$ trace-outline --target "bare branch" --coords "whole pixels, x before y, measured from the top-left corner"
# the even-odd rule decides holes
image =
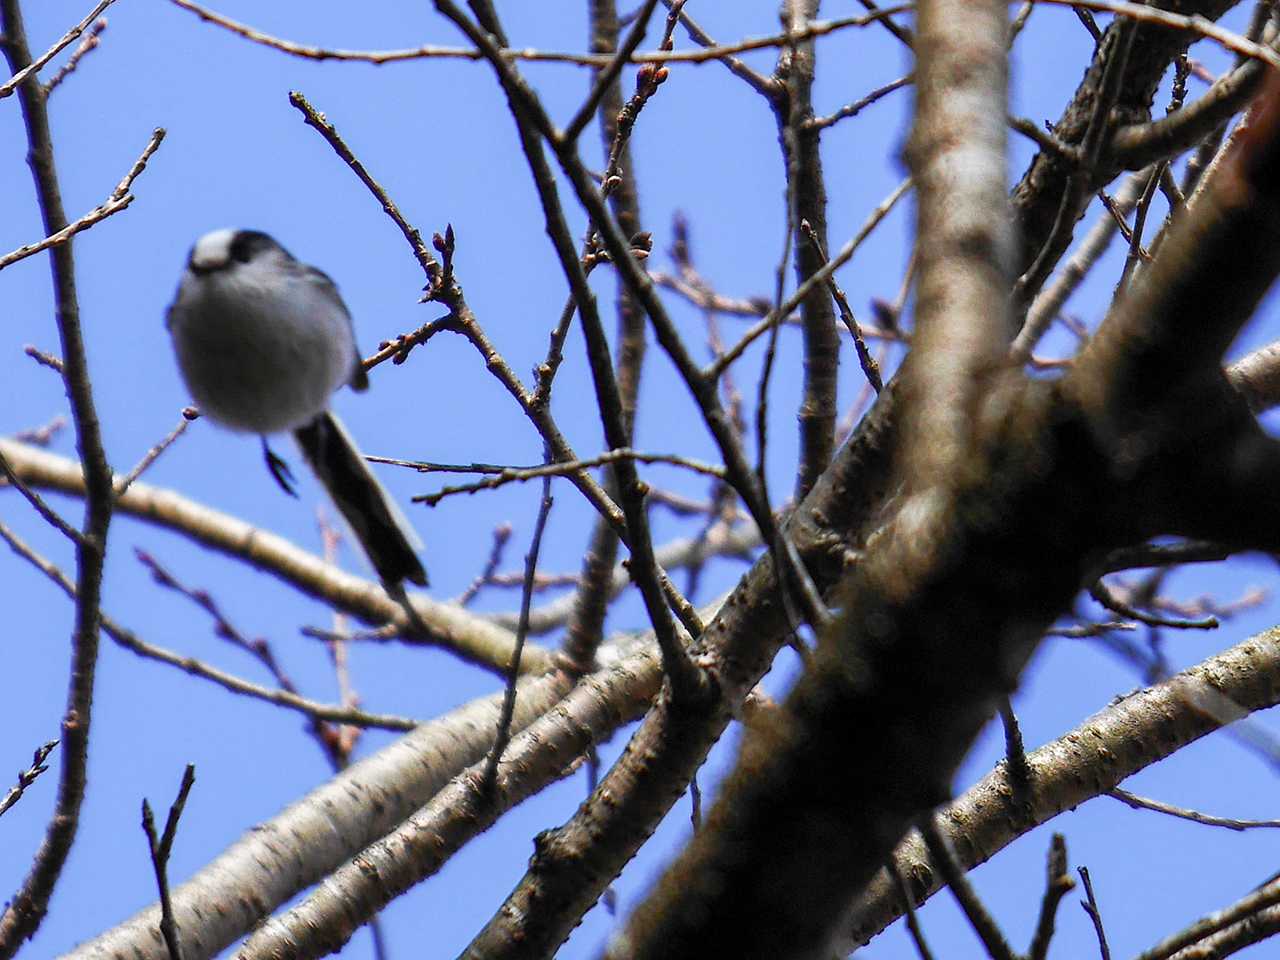
[[[250,41],[305,59],[351,61],[381,64],[420,59],[461,59],[477,61],[487,58],[487,53],[479,49],[426,45],[408,50],[364,51],[320,48],[277,38],[213,12],[188,0],[170,0],[176,5],[193,13],[204,21],[213,23]],[[695,50],[634,53],[627,62],[635,64],[702,63],[720,60],[739,53],[782,46],[790,41],[786,33],[745,39],[737,42]],[[612,60],[612,55],[498,48],[498,56],[507,61],[521,61],[564,63],[590,67],[608,67]],[[849,28],[865,27],[892,15],[914,9],[913,3],[900,3],[866,16],[855,16],[810,22],[801,39],[823,36]]]
[[[397,636],[412,636],[416,630],[400,605],[393,601],[378,584],[342,571],[275,534],[161,488],[138,481],[115,503],[119,511],[179,532],[206,547],[260,568],[306,594],[373,624],[391,624]],[[431,633],[419,640],[443,645],[467,659],[500,671],[508,664],[514,638],[512,632],[450,603],[436,602],[421,594],[411,598],[416,615]],[[0,450],[21,479],[33,488],[51,488],[74,496],[84,496],[84,477],[78,464],[66,458],[0,438]],[[525,649],[524,662],[530,672],[537,673],[549,668],[549,652],[537,647]]]
[[[180,655],[145,642],[104,614],[101,628],[117,644],[139,656],[174,666],[193,676],[208,680],[230,691],[300,712],[314,720],[326,720],[364,727],[372,727],[403,731],[418,726],[418,721],[391,715],[379,715],[344,707],[336,707],[308,700],[289,690],[266,688],[212,667],[197,659]],[[53,564],[35,551],[5,525],[0,522],[0,536],[17,554],[37,568],[69,596],[75,597],[75,584]]]
[[[1154,811],[1182,819],[1210,826],[1221,827],[1235,831],[1265,828],[1280,828],[1280,820],[1245,820],[1208,815],[1198,811],[1139,796],[1115,786],[1106,794],[1118,800],[1134,809]]]
[[[978,897],[956,859],[947,839],[941,834],[933,820],[934,814],[921,819],[919,828],[929,850],[932,863],[936,866],[992,960],[1015,960],[1015,956],[999,928]]]
[[[108,20],[104,17],[96,20],[63,66],[42,86],[46,97],[77,69],[81,61],[89,54],[99,47],[101,40],[101,36],[108,26]]]
[[[63,227],[42,240],[21,247],[0,257],[0,270],[39,252],[67,243],[74,235],[129,207],[135,198],[130,192],[133,182],[145,168],[148,161],[165,136],[165,129],[157,128],[142,153],[105,202],[76,221]]]
[[[484,795],[491,795],[495,787],[498,764],[510,740],[522,651],[528,634],[529,615],[534,581],[543,535],[553,502],[550,477],[543,480],[542,494],[529,549],[525,559],[524,581],[521,596],[520,616],[495,742],[487,761],[482,779],[481,790]]]
[[[183,956],[179,930],[175,921],[170,897],[167,866],[178,823],[188,795],[194,783],[194,765],[187,764],[177,797],[170,808],[162,837],[157,837],[151,808],[145,797],[142,803],[142,825],[148,840],[149,849],[160,897],[161,917],[159,928],[167,948],[170,960],[182,960]]]
[[[0,919],[0,958],[11,958],[39,927],[76,836],[85,789],[99,636],[101,587],[113,501],[110,469],[103,444],[81,329],[74,259],[69,242],[52,247],[50,256],[56,320],[61,345],[64,382],[75,427],[86,498],[85,518],[76,547],[77,588],[67,695],[61,737],[64,752],[54,813],[47,825],[44,840],[20,889],[14,894]],[[69,225],[62,204],[44,90],[36,76],[40,61],[33,61],[18,0],[0,0],[0,47],[15,76],[0,89],[0,94],[17,89],[26,131],[29,164],[46,236],[57,235]],[[66,35],[70,43],[110,2],[102,0],[87,20]]]
[[[21,66],[15,65],[11,56],[10,65],[14,72],[10,79],[0,85],[0,100],[8,97],[53,58],[56,54],[78,38],[115,0],[100,0],[93,10],[77,24],[70,29],[45,52],[33,60],[28,49]],[[14,48],[19,44],[26,48],[24,35],[20,30],[18,39],[9,38]],[[47,94],[49,90],[41,88],[42,93]]]
[[[1280,630],[1273,629],[1255,636],[1163,682],[1111,704],[1073,730],[1027,755],[1033,773],[1032,816],[1029,821],[1009,816],[1008,799],[1011,793],[1008,770],[1000,765],[951,804],[952,815],[943,821],[955,849],[962,852],[961,868],[968,870],[986,861],[1021,836],[1066,811],[1115,788],[1123,780],[1247,714],[1280,703]],[[882,873],[858,896],[847,944],[867,942],[901,914],[899,899],[890,877]],[[922,868],[928,858],[922,838],[914,834],[900,844],[893,856],[904,875],[917,879],[917,898],[922,900],[940,888],[939,879]],[[1280,899],[1280,882],[1274,892]]]
[[[32,785],[40,775],[48,770],[45,761],[60,741],[52,740],[37,748],[33,753],[31,765],[25,771],[20,771],[16,784],[8,790],[0,800],[0,817],[20,800],[26,789]]]

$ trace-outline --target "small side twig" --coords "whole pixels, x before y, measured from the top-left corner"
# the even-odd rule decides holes
[[[373,456],[366,457],[369,461],[412,468],[424,473],[439,472],[472,472],[489,474],[485,479],[467,484],[447,486],[436,492],[412,497],[412,501],[434,506],[448,496],[492,489],[513,482],[523,482],[546,477],[573,476],[585,469],[613,464],[623,460],[629,460],[649,464],[660,463],[674,465],[723,480],[726,474],[723,467],[675,455],[648,453],[627,448],[622,448],[606,452],[594,458],[550,463],[535,467],[520,467],[485,464],[451,465],[420,462]]]
[[[182,418],[174,429],[148,451],[134,468],[116,483],[115,493],[118,499],[186,430],[191,422],[199,417],[199,412],[195,407],[189,406],[182,409]]]
[[[1045,960],[1054,931],[1057,911],[1062,900],[1077,884],[1067,871],[1068,864],[1065,840],[1061,834],[1054,833],[1052,837],[1048,858],[1046,885],[1034,934],[1027,955],[1027,960]]]
[[[823,130],[845,119],[854,117],[863,110],[889,94],[914,82],[914,74],[907,74],[877,88],[829,115],[810,118],[804,122],[804,127],[811,130]]]
[[[144,798],[142,802],[142,825],[148,840],[150,854],[158,886],[161,912],[160,931],[165,941],[170,960],[182,960],[183,952],[170,898],[167,871],[167,864],[176,834],[177,826],[189,793],[195,781],[194,765],[187,764],[177,796],[170,808],[162,836],[157,838],[153,814],[148,801]]]
[[[65,521],[36,491],[31,489],[16,473],[5,456],[0,451],[0,474],[8,484],[18,490],[44,520],[69,539],[74,544],[81,545],[84,539],[83,534]]]
[[[1088,869],[1082,865],[1076,869],[1082,880],[1087,899],[1081,902],[1081,906],[1090,918],[1094,926],[1099,945],[1101,960],[1112,960],[1101,916],[1094,893]]]
[[[1219,619],[1213,615],[1197,619],[1183,619],[1166,617],[1140,610],[1120,599],[1099,579],[1089,587],[1090,596],[1102,606],[1122,616],[1150,626],[1179,628],[1184,629],[1216,629],[1220,624]]]
[[[1264,828],[1280,828],[1280,820],[1245,820],[1220,817],[1207,814],[1188,808],[1184,808],[1134,794],[1116,786],[1106,794],[1124,803],[1133,809],[1150,810],[1205,825],[1220,827],[1240,832],[1251,829]]]
[[[49,353],[40,350],[33,345],[29,344],[24,346],[24,353],[39,364],[48,368],[61,375],[64,370],[63,363],[61,359]]]
[[[108,28],[108,21],[104,16],[95,21],[65,64],[43,86],[44,94],[46,98],[71,74],[76,70],[83,58],[97,48],[101,41],[101,34]]]
[[[756,323],[732,346],[710,364],[703,373],[707,377],[715,379],[737,361],[751,344],[774,326],[787,318],[818,284],[824,284],[841,267],[851,259],[856,251],[866,239],[880,224],[912,186],[912,179],[908,176],[870,213],[857,233],[823,267],[812,274],[796,288],[787,300]]]
[[[20,430],[13,435],[16,441],[40,447],[48,447],[56,435],[68,425],[69,421],[65,415],[59,414],[40,426]]]
[[[1014,800],[1021,809],[1018,813],[1030,816],[1032,801],[1032,771],[1027,758],[1020,728],[1009,697],[1001,698],[999,710],[1005,737],[1006,761]]]
[[[1156,190],[1166,169],[1166,162],[1158,162],[1152,169],[1137,205],[1135,213],[1135,219],[1130,239],[1130,248],[1116,289],[1118,296],[1126,290],[1143,254],[1142,241],[1147,215]],[[1150,253],[1145,258],[1150,261]]]
[[[159,146],[167,133],[163,128],[156,128],[144,150],[124,177],[111,192],[106,201],[77,220],[33,243],[24,245],[0,257],[0,270],[49,248],[66,243],[72,237],[99,222],[127,208],[135,199],[130,190],[135,179],[144,171],[151,156]],[[43,362],[29,347],[27,354]]]
[[[47,771],[47,766],[45,762],[49,755],[58,744],[60,740],[55,739],[45,743],[34,751],[31,765],[25,770],[19,772],[16,783],[0,800],[0,817],[18,802],[27,788],[31,786],[40,775]]]
[[[46,51],[23,68],[15,72],[10,78],[0,85],[0,99],[4,99],[14,93],[28,77],[37,72],[63,49],[82,35],[115,0],[100,0],[93,10],[83,19],[69,30]]]
[[[410,245],[417,260],[429,277],[434,277],[439,268],[434,257],[426,246],[419,230],[411,226],[378,182],[373,178],[322,113],[315,109],[300,91],[291,91],[288,98],[291,105],[302,113],[305,123],[317,130],[380,203],[383,209],[401,231]]]
[[[524,581],[521,598],[520,617],[508,674],[508,680],[494,745],[484,772],[481,789],[484,796],[492,796],[496,781],[498,764],[502,754],[510,741],[510,729],[515,706],[516,686],[519,675],[520,659],[528,631],[533,585],[543,535],[549,514],[554,501],[551,495],[551,477],[544,477],[541,498],[529,550],[525,559]],[[551,456],[548,449],[545,456]]]
[[[770,100],[777,91],[777,81],[754,70],[738,57],[728,53],[715,58],[740,79],[747,83],[753,90]],[[705,50],[716,49],[718,45],[683,8],[683,3],[676,0],[663,0],[669,11],[674,10],[692,40]]]
[[[990,956],[994,960],[1016,960],[1014,953],[996,924],[969,883],[946,839],[938,828],[934,813],[929,813],[920,819],[918,827],[928,848],[931,862],[939,871]]]
[[[877,362],[868,349],[859,325],[853,314],[845,294],[832,275],[827,282],[831,294],[837,305],[841,319],[853,339],[860,365],[867,379],[877,394],[883,389],[882,376]],[[825,263],[827,259],[819,238],[807,220],[802,220],[800,226],[806,237],[815,249],[819,258]]]
[[[505,549],[513,532],[511,523],[503,522],[495,527],[492,536],[492,544],[489,556],[481,573],[456,600],[459,606],[466,607],[472,601],[482,588],[493,583],[498,568],[501,564]]]
[[[922,928],[919,922],[912,896],[906,881],[894,858],[890,855],[886,868],[900,894],[905,914],[905,921],[907,928],[921,960],[933,960],[933,955],[925,939]]]

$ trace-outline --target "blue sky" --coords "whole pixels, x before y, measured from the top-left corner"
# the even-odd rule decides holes
[[[382,66],[302,61],[232,36],[161,0],[120,0],[100,46],[50,101],[64,201],[72,219],[103,201],[159,125],[169,134],[134,188],[134,206],[76,239],[80,297],[93,381],[111,463],[123,472],[176,423],[187,398],[161,322],[192,240],[222,226],[261,228],[336,279],[351,310],[363,351],[442,312],[416,303],[424,280],[403,238],[347,168],[287,102],[298,89],[329,118],[414,224],[428,234],[451,222],[458,236],[456,272],[479,319],[515,370],[527,379],[566,296],[501,92],[484,64],[428,60]],[[48,958],[118,922],[155,898],[137,804],[167,806],[187,761],[198,770],[170,868],[176,881],[327,776],[327,765],[296,716],[240,699],[103,642],[88,792],[79,838],[45,922],[26,955]],[[720,66],[677,66],[638,124],[633,145],[645,228],[655,233],[653,267],[670,270],[671,216],[688,216],[698,268],[719,291],[736,296],[770,294],[783,236],[783,172],[772,115],[761,98]],[[1140,813],[1103,797],[1055,821],[1075,862],[1089,864],[1116,955],[1132,954],[1201,914],[1232,901],[1271,872],[1280,846],[1270,833],[1232,834]],[[329,610],[177,537],[120,516],[113,525],[103,609],[146,639],[265,682],[257,666],[216,639],[200,611],[152,582],[131,551],[145,548],[185,583],[208,589],[245,634],[268,638],[301,689],[318,700],[336,696],[325,653],[297,628],[331,623]],[[367,453],[446,462],[537,462],[539,437],[464,341],[440,335],[402,366],[377,368],[368,394],[338,393],[334,403]],[[522,806],[384,914],[392,956],[453,956],[491,915],[526,866],[533,834],[567,820],[586,792],[581,771]],[[0,603],[6,612],[6,669],[0,672],[0,770],[24,767],[33,747],[55,735],[64,702],[71,608],[62,595],[7,550],[0,553]],[[318,549],[319,486],[305,478],[299,502],[285,499],[262,468],[257,443],[198,421],[145,478]],[[449,500],[434,509],[406,504],[437,482],[385,466],[378,469],[426,542],[433,597],[458,595],[483,567],[495,523],[516,527],[504,568],[518,570],[532,526],[539,492],[533,485]],[[67,410],[60,382],[22,354],[25,343],[55,350],[47,260],[34,256],[0,275],[0,435],[36,426]],[[270,33],[321,46],[372,49],[461,42],[428,3],[387,2],[352,12],[348,4],[224,0],[216,9]],[[908,88],[829,130],[822,144],[830,197],[830,245],[838,248],[899,180],[911,95]],[[1062,639],[1045,644],[1016,699],[1029,747],[1060,735],[1140,680],[1098,646]],[[1231,816],[1275,817],[1275,771],[1224,737],[1212,737],[1125,784],[1133,791]],[[357,647],[351,651],[353,679],[369,708],[429,718],[495,688],[492,676],[436,651]],[[1086,66],[1092,42],[1067,8],[1037,9],[1015,51],[1013,109],[1038,121],[1056,116]],[[902,47],[882,30],[846,31],[819,41],[818,113],[829,112],[911,69]],[[1039,901],[1048,831],[1036,832],[972,875],[1015,947],[1026,945]],[[635,446],[711,459],[714,449],[668,363],[651,348]],[[0,104],[0,253],[42,236],[27,170],[17,99]],[[894,297],[909,250],[910,205],[902,204],[838,278],[861,316],[871,297]],[[800,361],[797,338],[784,331],[771,401],[770,479],[775,495],[792,487]],[[58,753],[51,770],[0,823],[0,892],[17,888],[52,807]],[[499,3],[513,46],[583,50],[585,3]],[[555,414],[580,454],[603,448],[577,331],[556,386]],[[576,573],[593,517],[570,486],[560,482],[542,557],[545,570]],[[1251,558],[1174,577],[1173,595],[1236,597],[1251,585],[1275,588],[1272,565]],[[687,7],[718,40],[775,32],[776,5],[694,0]],[[616,885],[625,913],[689,830],[686,798]],[[1169,636],[1170,659],[1188,665],[1275,621],[1271,605],[1211,633]],[[558,120],[571,116],[590,82],[582,67],[537,64],[522,67]],[[944,893],[921,913],[930,941],[950,958],[980,957],[982,951]],[[68,545],[14,495],[0,497],[0,518],[69,570]],[[87,11],[89,3],[27,3],[31,45],[41,50]],[[1082,912],[1064,903],[1055,955],[1089,955],[1094,934]],[[617,921],[597,906],[562,951],[571,959],[593,954]],[[1068,312],[1095,321],[1120,269],[1116,258],[1071,303]],[[645,471],[654,483],[701,499],[707,483],[669,468]],[[974,781],[999,757],[999,733],[987,733],[961,778]],[[913,956],[907,938],[896,927],[864,951],[871,959]],[[700,600],[732,585],[742,565],[725,561],[711,567]],[[1267,306],[1241,342],[1255,345],[1276,337],[1275,311]],[[700,316],[672,297],[670,306],[695,347],[703,343]],[[862,389],[851,350],[842,356],[841,403]],[[641,626],[641,605],[629,598],[610,615],[613,628]],[[657,541],[692,532],[688,524],[654,510]],[[704,787],[733,759],[734,730],[709,761]],[[486,591],[476,609],[515,609],[516,592]],[[752,350],[737,371],[752,394],[761,355]],[[1024,169],[1029,146],[1013,135],[1010,180]],[[1230,61],[1203,43],[1193,52],[1215,71]],[[794,665],[784,655],[769,685],[782,691]],[[594,128],[583,139],[588,164],[602,166]],[[613,279],[602,269],[592,280],[608,305]],[[343,955],[371,956],[364,930]],[[626,741],[622,732],[601,750],[607,764]],[[827,2],[824,15],[855,13],[854,4]],[[585,224],[564,191],[575,234]],[[748,58],[762,71],[772,67],[768,53]],[[341,562],[368,573],[349,548]],[[69,430],[52,447],[71,454]],[[80,505],[53,498],[74,519]],[[368,734],[362,752],[386,741]]]

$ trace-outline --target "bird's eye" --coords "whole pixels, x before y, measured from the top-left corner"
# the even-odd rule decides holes
[[[242,263],[248,263],[261,253],[265,252],[275,245],[274,241],[267,235],[258,231],[243,230],[237,233],[233,238],[230,244],[229,251],[230,259]]]

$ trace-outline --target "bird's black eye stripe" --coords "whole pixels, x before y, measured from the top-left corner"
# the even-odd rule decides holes
[[[268,235],[259,231],[246,231],[240,231],[233,237],[229,250],[230,258],[237,262],[246,263],[253,259],[256,255],[277,245],[275,241]]]

